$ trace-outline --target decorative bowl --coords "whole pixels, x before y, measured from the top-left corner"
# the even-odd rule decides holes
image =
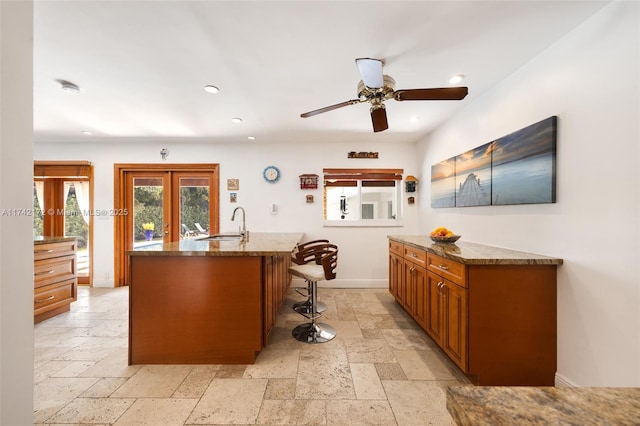
[[[443,236],[430,236],[430,237],[434,242],[441,243],[455,243],[460,237],[461,239],[461,235],[454,235],[449,237]]]

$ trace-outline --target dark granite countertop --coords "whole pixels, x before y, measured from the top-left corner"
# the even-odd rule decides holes
[[[427,236],[405,235],[388,235],[389,239],[421,249],[464,264],[487,265],[495,264],[504,265],[560,265],[564,262],[562,259],[508,249],[490,246],[471,242],[461,241],[451,244],[435,243]]]
[[[579,388],[557,387],[494,387],[456,386],[447,389],[447,409],[459,426],[506,425],[636,425],[640,424],[640,388]]]
[[[290,253],[303,236],[303,233],[271,233],[251,232],[247,243],[239,240],[224,241],[212,241],[193,238],[165,244],[152,244],[131,250],[126,253],[131,256],[265,256],[285,254]]]
[[[37,236],[39,237],[34,237],[34,244],[38,245],[41,244],[55,243],[60,242],[75,241],[76,237],[51,236],[50,236]]]

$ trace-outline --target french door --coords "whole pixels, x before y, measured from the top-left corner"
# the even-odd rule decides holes
[[[218,232],[219,225],[218,214],[218,168],[216,164],[185,165],[147,164],[115,165],[116,177],[116,211],[123,211],[122,215],[116,216],[115,239],[116,262],[115,281],[116,286],[129,285],[129,272],[126,251],[142,247],[178,241]]]

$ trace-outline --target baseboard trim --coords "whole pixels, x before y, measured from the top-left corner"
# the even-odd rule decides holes
[[[322,281],[318,282],[318,287],[321,288],[388,288],[388,279],[335,279],[328,281]],[[291,286],[294,287],[306,287],[304,280],[297,278],[293,278]]]
[[[554,383],[556,387],[579,387],[578,385],[566,377],[556,372],[555,377]]]

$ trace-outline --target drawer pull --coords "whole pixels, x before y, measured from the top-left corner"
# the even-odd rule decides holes
[[[416,258],[418,257],[415,253],[411,253],[411,257]]]
[[[50,296],[44,299],[35,299],[35,303],[41,303],[52,300],[56,297],[53,295]]]
[[[51,253],[55,250],[51,249],[47,249],[49,250],[35,250],[34,253]]]
[[[445,266],[447,265],[440,264],[438,267],[441,269],[447,271],[445,270],[449,270],[449,267]]]
[[[55,272],[55,270],[51,269],[51,270],[41,272],[37,272],[33,274],[35,275],[45,275],[50,274]]]

